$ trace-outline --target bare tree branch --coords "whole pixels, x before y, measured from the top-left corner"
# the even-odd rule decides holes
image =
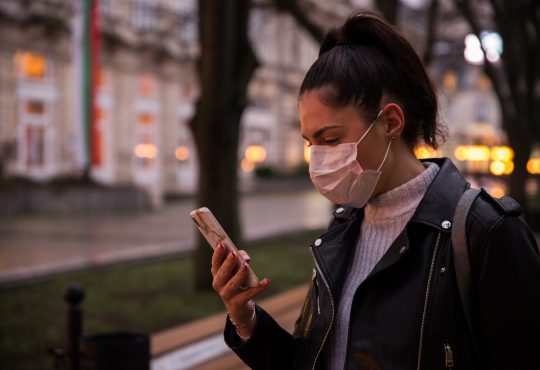
[[[304,9],[302,9],[297,0],[271,0],[274,4],[278,11],[286,12],[290,14],[297,22],[301,26],[317,41],[321,44],[325,36],[326,32],[322,27],[312,20],[305,14],[309,13]]]
[[[481,48],[485,58],[484,69],[486,74],[490,79],[493,85],[494,90],[501,104],[502,115],[507,120],[511,115],[515,115],[515,112],[507,112],[507,105],[508,96],[503,92],[504,88],[504,83],[495,67],[486,59],[486,51],[481,43]],[[454,0],[454,3],[461,12],[469,24],[474,34],[480,39],[480,35],[482,30],[477,17],[468,0]]]

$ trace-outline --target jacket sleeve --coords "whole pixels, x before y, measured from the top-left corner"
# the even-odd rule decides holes
[[[225,342],[251,369],[258,370],[274,370],[278,369],[283,370],[293,369],[294,357],[294,341],[293,336],[283,329],[268,313],[258,306],[256,306],[257,321],[255,331],[249,340],[244,343],[238,336],[235,329],[230,320],[227,320],[225,330]]]
[[[538,352],[540,348],[540,261],[537,243],[529,228],[520,217],[506,215],[501,218],[485,239],[483,261],[477,283],[478,337],[486,368],[499,370],[522,369],[539,369]]]

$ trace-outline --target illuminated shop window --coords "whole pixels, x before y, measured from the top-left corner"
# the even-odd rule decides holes
[[[27,79],[42,80],[46,77],[48,70],[47,60],[44,55],[38,53],[26,51],[17,51],[14,57],[14,67],[16,72],[19,77],[22,77]]]
[[[154,162],[157,156],[158,152],[156,145],[154,143],[153,136],[149,134],[139,134],[138,144],[134,147],[134,154],[136,158],[136,163],[139,168],[144,169],[149,169],[154,166]]]

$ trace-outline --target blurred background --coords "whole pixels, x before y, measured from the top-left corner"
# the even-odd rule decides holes
[[[276,297],[309,280],[312,262],[307,247],[327,224],[333,206],[315,192],[308,177],[309,150],[299,131],[297,96],[301,80],[318,53],[318,46],[329,27],[340,25],[353,10],[372,10],[384,16],[406,35],[424,61],[440,96],[440,119],[449,131],[447,142],[435,151],[421,144],[416,151],[418,158],[449,156],[474,186],[483,187],[495,197],[510,195],[519,201],[533,230],[540,228],[538,177],[540,170],[539,124],[540,116],[540,5],[535,1],[405,0],[0,0],[0,369],[53,369],[74,365],[66,327],[65,288],[74,281],[87,292],[83,303],[73,303],[70,309],[85,306],[83,334],[128,330],[149,336],[153,369],[243,368],[229,356],[218,338],[209,343],[205,329],[189,329],[203,334],[189,341],[163,344],[165,330],[185,330],[185,324],[203,319],[224,309],[210,290],[209,261],[211,250],[196,234],[188,213],[197,206],[209,206],[238,245],[249,249],[258,277],[271,276],[273,284],[266,298]]]

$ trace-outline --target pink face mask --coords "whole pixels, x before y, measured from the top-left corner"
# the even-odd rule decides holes
[[[334,146],[324,145],[312,145],[310,158],[309,171],[311,179],[320,194],[336,204],[360,208],[364,207],[367,202],[370,198],[377,184],[381,174],[380,170],[385,162],[391,145],[391,140],[389,143],[384,157],[380,165],[377,170],[363,170],[357,159],[357,147],[370,131],[382,113],[382,109],[367,130],[357,142],[340,144]]]

